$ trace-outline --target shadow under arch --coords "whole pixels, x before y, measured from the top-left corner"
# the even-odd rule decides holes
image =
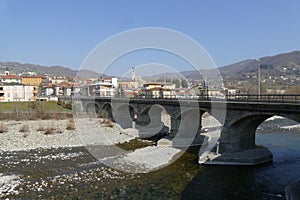
[[[131,104],[127,103],[122,103],[118,104],[114,102],[111,105],[112,111],[112,115],[115,122],[119,124],[122,128],[126,129],[127,128],[132,128],[133,126],[134,115],[137,111],[136,110]]]
[[[115,121],[113,117],[112,108],[111,103],[105,103],[102,105],[102,109],[99,114],[100,116],[100,117],[109,119],[113,121]]]
[[[100,111],[101,106],[95,102],[90,102],[86,104],[84,108],[84,109],[90,117],[97,117],[97,115]]]
[[[167,126],[171,124],[170,118],[170,114],[167,111],[164,106],[157,104],[153,104],[155,105],[147,106],[137,114],[136,125],[136,127],[143,138],[148,138],[152,137],[156,135],[166,135],[169,131],[169,127]]]

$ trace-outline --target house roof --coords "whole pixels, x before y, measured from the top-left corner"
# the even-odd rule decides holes
[[[145,85],[143,86],[148,85],[173,85],[173,83],[165,82],[149,82],[142,85]]]
[[[57,83],[56,86],[63,87],[61,86],[68,87],[72,87],[74,85],[73,82],[60,82],[62,83]]]
[[[153,87],[155,88],[145,89],[142,91],[173,91],[171,89],[158,87]]]
[[[22,78],[40,78],[44,79],[46,77],[44,76],[22,76]]]
[[[20,78],[20,76],[14,75],[5,75],[1,76],[1,78],[10,79],[16,79]]]

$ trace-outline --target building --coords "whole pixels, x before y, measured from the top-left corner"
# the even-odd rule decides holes
[[[22,79],[22,84],[25,85],[35,86],[39,86],[45,78],[44,76],[23,76]]]
[[[176,97],[179,98],[189,98],[191,96],[190,93],[190,89],[188,88],[175,88]]]
[[[37,98],[37,94],[36,89],[34,86],[16,85],[0,85],[0,101],[8,102],[19,101],[33,101]]]
[[[149,82],[151,83],[146,83],[143,85],[141,95],[144,96],[154,98],[171,98],[176,97],[175,88],[175,84],[171,83],[153,82]]]
[[[16,84],[21,84],[22,82],[21,77],[16,75],[12,75],[8,74],[9,75],[2,75],[1,78],[1,82],[4,84],[11,84],[9,85]]]
[[[204,88],[201,86],[197,85],[191,88],[190,89],[190,93],[192,97],[196,96],[200,98],[206,98],[210,97],[215,98],[224,98],[225,96],[225,91],[220,89],[214,89]]]
[[[111,97],[115,96],[117,90],[118,84],[118,78],[104,78],[91,82],[93,83],[87,84],[83,84],[80,86],[80,90],[79,92],[77,87],[75,88],[76,92],[76,94],[79,93],[80,95],[89,96],[96,96],[107,97]]]
[[[57,96],[55,92],[56,92],[55,87],[53,84],[49,83],[50,84],[44,85],[42,86],[41,90],[42,96],[48,96],[46,97],[53,96]]]
[[[137,89],[138,87],[138,82],[136,81],[119,81],[118,84],[118,88],[120,88],[124,90]]]
[[[73,94],[74,84],[75,83],[69,82],[60,82],[62,83],[55,84],[53,88],[54,88],[53,91],[55,92],[55,96],[71,96]]]
[[[81,91],[80,93],[85,96],[97,96],[108,97],[115,96],[115,89],[112,84],[113,83],[105,82],[97,82],[99,83],[95,83],[84,86],[81,86]]]
[[[131,79],[132,81],[136,81],[135,75],[136,77],[135,71],[135,67],[132,67],[132,73],[131,71],[132,75],[131,73]]]

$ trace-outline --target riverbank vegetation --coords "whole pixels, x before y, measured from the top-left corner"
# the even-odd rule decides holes
[[[31,102],[1,102],[0,105],[0,120],[26,120],[49,119],[62,119],[71,118],[72,116],[72,110],[68,107],[61,105],[54,101],[33,101]]]

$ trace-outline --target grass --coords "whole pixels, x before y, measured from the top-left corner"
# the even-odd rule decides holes
[[[58,119],[56,120],[69,118],[73,115],[71,110],[63,107],[62,105],[58,105],[58,103],[54,101],[33,101],[29,102],[0,102],[0,120],[25,120],[48,119]]]
[[[45,112],[71,112],[71,110],[69,109],[64,108],[64,107],[57,104],[57,102],[53,101],[43,101],[41,102],[36,101],[32,102],[1,102],[0,105],[0,111],[11,111],[15,112],[20,111],[34,111],[41,110]]]

